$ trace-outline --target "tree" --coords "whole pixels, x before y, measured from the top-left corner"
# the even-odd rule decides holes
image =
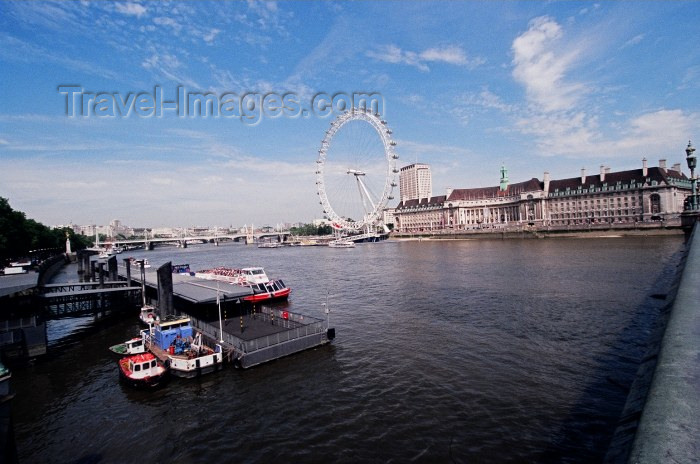
[[[34,250],[55,249],[57,253],[64,249],[67,232],[71,242],[72,250],[84,249],[89,243],[89,239],[82,235],[76,235],[71,228],[52,229],[32,219],[27,219],[23,212],[13,210],[6,198],[0,197],[0,260],[5,261],[15,258],[27,257]]]

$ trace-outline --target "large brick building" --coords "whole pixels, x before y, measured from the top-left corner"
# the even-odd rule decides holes
[[[685,198],[691,193],[691,180],[681,172],[680,163],[667,169],[665,160],[660,160],[658,167],[647,167],[647,161],[643,160],[641,169],[613,172],[602,166],[598,174],[588,176],[583,169],[580,176],[566,179],[552,180],[546,171],[541,182],[537,177],[521,183],[509,184],[505,167],[501,171],[501,182],[499,186],[467,189],[448,189],[447,195],[421,199],[401,201],[395,210],[395,229],[399,232],[417,232],[441,230],[464,230],[506,227],[510,225],[549,226],[578,226],[599,224],[634,223],[677,218],[682,211]]]

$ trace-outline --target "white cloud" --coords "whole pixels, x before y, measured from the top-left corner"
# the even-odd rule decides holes
[[[382,46],[375,50],[366,51],[366,56],[381,61],[396,64],[404,64],[415,67],[422,71],[430,71],[428,63],[443,63],[461,66],[475,67],[484,63],[484,60],[480,58],[469,60],[464,50],[460,47],[456,45],[451,45],[440,47],[435,47],[419,52],[404,50],[392,44]]]
[[[131,16],[135,16],[140,17],[146,13],[147,9],[142,5],[138,3],[128,2],[125,3],[119,2],[115,4],[115,10],[120,13]]]
[[[584,85],[574,82],[569,82],[565,79],[565,75],[577,57],[579,53],[575,48],[568,50],[557,49],[557,45],[563,34],[561,26],[549,17],[544,16],[536,18],[530,22],[528,30],[516,38],[512,43],[513,61],[513,78],[524,86],[528,100],[542,111],[547,112],[572,109],[587,90]]]
[[[628,47],[633,46],[639,43],[644,39],[645,35],[643,34],[638,34],[630,39],[621,46],[620,49],[623,49]]]
[[[167,26],[171,28],[175,34],[179,34],[182,29],[182,25],[172,18],[168,17],[157,17],[153,19],[154,23],[161,26]]]
[[[207,33],[203,36],[203,40],[208,44],[210,44],[214,41],[216,37],[222,31],[219,29],[213,28]]]

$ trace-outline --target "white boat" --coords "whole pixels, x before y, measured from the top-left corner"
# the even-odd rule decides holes
[[[155,312],[155,308],[150,305],[144,304],[141,309],[139,316],[139,318],[143,324],[150,326],[158,321],[158,317]]]
[[[332,248],[353,248],[356,246],[354,242],[349,240],[335,240],[328,243],[328,246]]]
[[[263,242],[258,245],[258,248],[279,248],[284,246],[281,243],[277,242]]]
[[[253,290],[254,294],[243,298],[244,300],[252,302],[258,302],[274,300],[282,300],[287,299],[292,290],[284,284],[281,279],[270,280],[262,267],[252,267],[237,269],[222,267],[212,269],[199,271],[195,272],[195,277],[208,280],[215,280],[249,287]]]
[[[145,340],[143,336],[139,337],[135,337],[120,344],[114,345],[109,348],[112,352],[121,356],[133,355],[138,354],[142,354],[146,352]]]
[[[152,329],[143,331],[149,349],[161,359],[166,359],[171,372],[174,376],[189,378],[216,371],[222,367],[223,359],[223,348],[217,343],[213,349],[203,344],[201,332],[193,336],[194,331],[190,323],[190,318],[185,317],[166,321],[162,321],[154,325]]]
[[[148,261],[148,259],[138,259],[131,257],[132,258],[128,258],[131,264],[131,266],[135,267],[137,269],[141,268],[143,265],[143,268],[150,268],[151,266]]]

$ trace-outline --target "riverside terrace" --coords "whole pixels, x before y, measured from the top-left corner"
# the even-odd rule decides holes
[[[162,317],[175,314],[185,314],[190,317],[193,327],[201,331],[211,344],[220,343],[224,349],[226,359],[238,367],[246,368],[331,342],[335,335],[334,329],[328,327],[326,322],[320,319],[271,307],[258,307],[242,300],[246,296],[254,294],[250,288],[216,281],[199,279],[188,274],[172,274],[172,265],[168,262],[155,271],[149,269],[144,271],[147,302],[157,300],[158,313]],[[119,268],[119,277],[141,282],[140,277],[131,277],[131,270],[125,266]],[[220,302],[222,320],[220,325],[217,298]]]

